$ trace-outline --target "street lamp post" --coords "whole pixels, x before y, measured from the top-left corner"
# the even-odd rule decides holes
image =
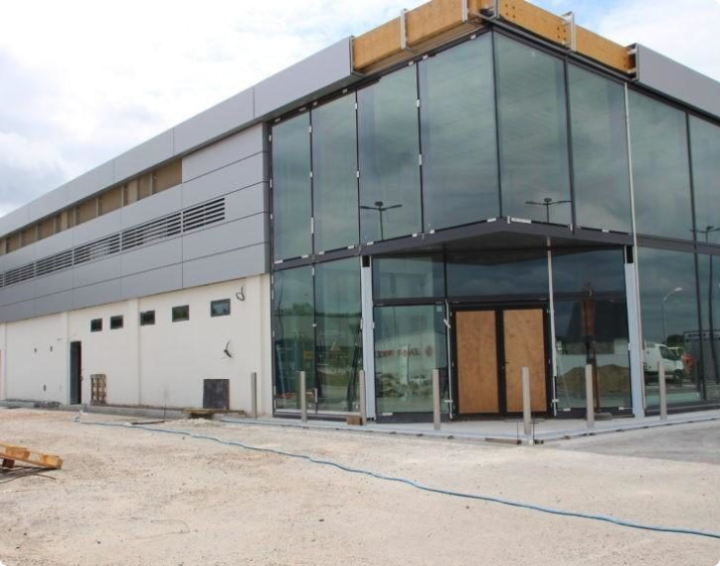
[[[385,206],[383,201],[377,201],[373,204],[376,206],[360,206],[360,209],[367,210],[372,210],[378,212],[379,214],[380,234],[381,240],[384,240],[384,213],[390,210],[400,208],[403,206],[401,204]]]
[[[565,200],[555,201],[553,198],[545,197],[542,202],[532,201],[526,201],[525,204],[532,206],[540,206],[545,207],[546,213],[546,222],[550,224],[550,208],[553,206],[563,204],[567,204],[573,202],[570,200]]]
[[[676,288],[667,293],[664,297],[662,301],[662,312],[663,334],[663,340],[666,346],[668,341],[666,325],[665,302],[673,295],[679,293],[683,291],[683,287],[676,287]]]

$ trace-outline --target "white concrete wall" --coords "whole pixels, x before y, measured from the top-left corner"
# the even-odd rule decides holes
[[[0,398],[69,402],[69,351],[71,341],[82,342],[82,402],[90,402],[91,374],[105,374],[107,378],[107,402],[114,405],[137,405],[181,408],[202,406],[203,378],[229,379],[231,409],[250,411],[250,372],[257,371],[259,383],[259,407],[262,414],[270,414],[272,410],[270,307],[269,275],[254,277],[120,302],[56,315],[0,325],[0,345],[2,356],[0,363]],[[211,318],[210,313],[211,300],[231,299],[231,316]],[[172,322],[172,307],[190,305],[189,322]],[[156,325],[139,326],[139,312],[155,310]],[[110,330],[110,316],[124,316],[124,329]],[[103,318],[103,332],[90,332],[90,320]],[[242,289],[246,300],[242,301],[236,296]],[[227,345],[232,359],[223,354]]]

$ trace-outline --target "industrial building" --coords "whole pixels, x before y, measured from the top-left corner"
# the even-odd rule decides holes
[[[301,405],[298,374],[307,373],[309,411],[319,418],[342,418],[360,410],[359,370],[365,370],[366,415],[379,421],[420,421],[432,417],[432,370],[441,369],[443,410],[447,419],[503,417],[522,411],[520,370],[530,368],[533,413],[551,418],[585,414],[585,366],[592,365],[596,411],[638,417],[658,411],[659,367],[664,367],[670,411],[720,407],[720,268],[713,268],[720,245],[720,84],[641,45],[620,46],[575,24],[574,15],[556,16],[522,0],[433,0],[362,35],[343,40],[135,148],[0,219],[0,398],[135,406],[200,407],[213,401],[234,410],[250,409],[250,372],[258,372],[260,410],[264,415],[297,416]]]

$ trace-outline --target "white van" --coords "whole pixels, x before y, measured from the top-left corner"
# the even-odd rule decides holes
[[[678,384],[682,384],[686,376],[684,365],[680,357],[664,344],[650,343],[646,343],[644,351],[644,368],[646,375],[654,376],[657,378],[659,364],[661,361],[665,369],[666,381],[671,381]]]

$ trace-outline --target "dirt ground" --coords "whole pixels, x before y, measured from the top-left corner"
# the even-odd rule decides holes
[[[66,461],[63,470],[36,475],[0,474],[0,562],[7,566],[42,566],[437,565],[632,565],[715,566],[720,559],[719,540],[627,529],[604,523],[549,515],[501,505],[439,495],[290,458],[244,450],[186,436],[75,424],[70,413],[0,409],[0,441],[60,455]],[[514,447],[490,444],[189,421],[154,426],[200,433],[260,446],[305,453],[365,469],[406,477],[441,488],[498,496],[563,509],[605,514],[643,523],[720,531],[720,462],[695,454],[718,448],[720,423],[684,426],[622,435],[623,449],[614,454],[609,437],[536,447]],[[670,459],[657,450],[642,451],[660,433],[663,446],[674,446]],[[689,445],[685,459],[680,439],[693,432],[708,440]],[[113,417],[86,415],[85,422],[121,420]]]

